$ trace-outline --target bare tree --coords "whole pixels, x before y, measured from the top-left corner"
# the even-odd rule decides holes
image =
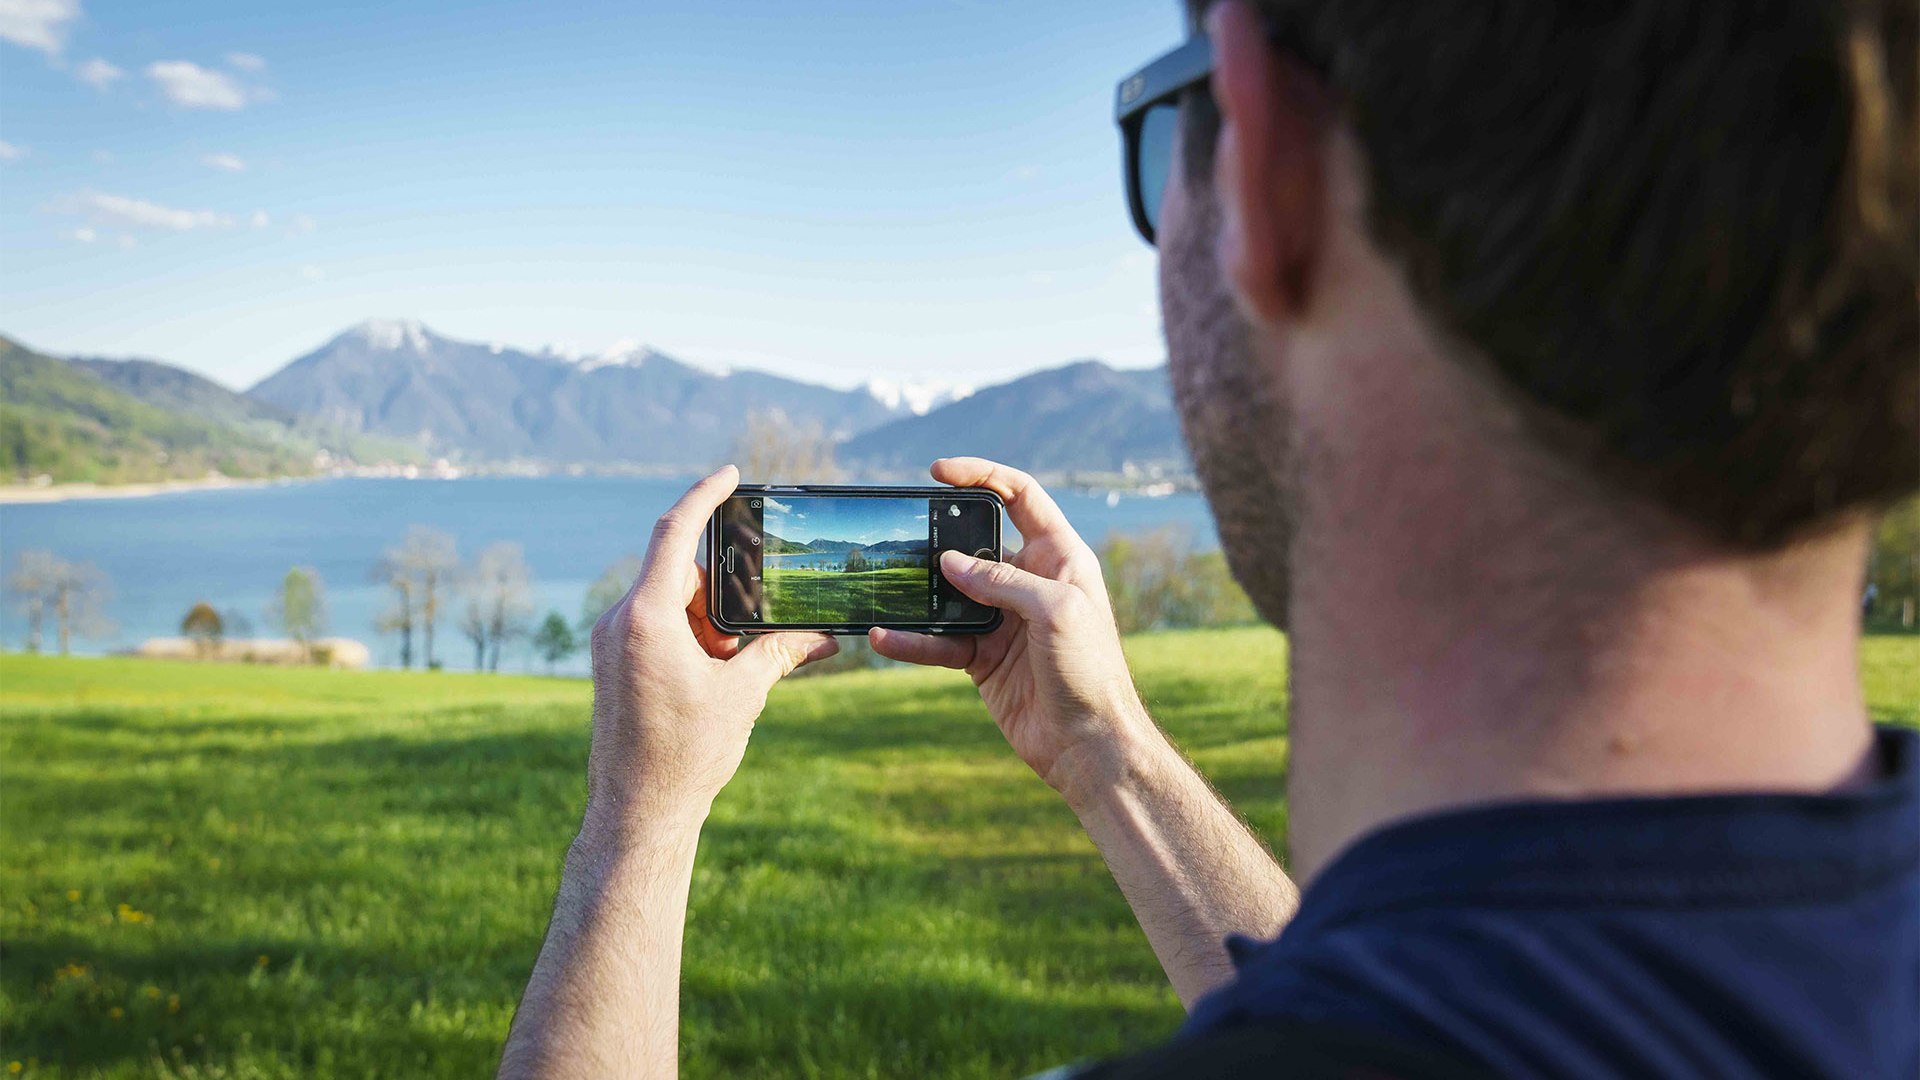
[[[59,655],[68,655],[72,636],[92,637],[109,633],[113,624],[104,617],[104,608],[110,589],[106,575],[91,563],[69,563],[46,552],[23,552],[8,586],[20,596],[29,622],[28,650],[38,651],[44,619],[50,615],[55,622]]]
[[[840,478],[841,473],[835,461],[835,441],[817,421],[795,422],[779,409],[750,411],[744,429],[734,442],[733,458],[743,477],[753,482],[830,483]]]
[[[467,580],[468,606],[463,628],[471,640],[475,638],[473,623],[477,620],[487,658],[487,669],[497,672],[505,642],[527,635],[534,611],[530,574],[520,544],[501,542],[489,546],[480,553]]]
[[[485,609],[477,596],[469,595],[461,618],[460,627],[462,634],[474,646],[474,671],[479,672],[485,669],[488,639],[488,626]]]
[[[396,551],[390,549],[376,565],[371,575],[374,581],[385,585],[394,592],[392,603],[376,617],[375,628],[381,632],[394,632],[400,634],[400,659],[403,670],[410,669],[412,664],[414,631],[417,619],[416,601],[417,579],[396,556]]]
[[[410,528],[402,545],[395,553],[410,570],[416,583],[416,618],[423,637],[425,667],[431,669],[437,666],[435,651],[435,631],[460,571],[460,562],[455,539],[447,533],[417,524]]]
[[[7,591],[27,621],[27,635],[24,645],[27,652],[36,653],[41,650],[44,623],[54,582],[59,575],[61,563],[51,552],[40,550],[21,551],[16,558],[14,571],[7,580]]]

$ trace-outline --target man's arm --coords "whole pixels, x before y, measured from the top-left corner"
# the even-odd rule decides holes
[[[1007,562],[994,563],[946,551],[941,571],[963,594],[1004,610],[1003,624],[991,634],[962,639],[877,630],[870,637],[876,651],[896,659],[965,669],[972,676],[992,716],[1018,754],[1068,801],[1102,854],[1180,998],[1188,1006],[1233,975],[1223,939],[1231,932],[1263,937],[1276,933],[1297,907],[1297,891],[1273,857],[1191,765],[1171,746],[1142,707],[1126,667],[1097,558],[1037,481],[1017,470],[973,457],[936,461],[931,474],[944,483],[988,488],[999,494],[1026,545]]]
[[[1050,777],[1102,855],[1184,1006],[1190,1009],[1200,997],[1231,980],[1235,972],[1223,945],[1231,932],[1264,939],[1276,935],[1298,907],[1298,891],[1274,857],[1195,768],[1155,730],[1132,745],[1116,743],[1105,752],[1057,765]]]
[[[500,1069],[501,1077],[574,1075],[672,1077],[677,1069],[678,999],[684,921],[698,835],[697,825],[660,829],[656,835],[621,838],[615,830],[585,824],[570,849],[548,933],[515,1017]]]
[[[597,622],[592,635],[594,706],[586,814],[567,857],[550,927],[510,1031],[499,1072],[500,1077],[673,1077],[677,1071],[678,999],[684,922],[698,835],[714,798],[738,768],[753,725],[773,684],[800,665],[836,652],[834,639],[818,634],[766,634],[747,643],[715,633],[705,616],[705,581],[694,559],[708,516],[737,486],[738,474],[730,466],[695,485],[656,525],[643,570],[628,595]]]

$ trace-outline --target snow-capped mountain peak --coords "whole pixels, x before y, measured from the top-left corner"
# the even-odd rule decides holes
[[[581,370],[593,370],[598,368],[614,366],[640,366],[656,353],[654,349],[632,338],[622,338],[596,355],[579,357],[574,361]]]
[[[352,332],[373,349],[394,350],[405,349],[415,352],[427,352],[431,347],[431,333],[419,320],[400,318],[372,318],[358,325]]]
[[[866,383],[865,388],[869,395],[891,411],[920,416],[944,405],[970,397],[974,389],[970,386],[931,381],[907,381],[879,378]]]

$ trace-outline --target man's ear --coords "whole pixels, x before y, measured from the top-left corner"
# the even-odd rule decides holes
[[[1310,300],[1310,284],[1318,255],[1324,214],[1324,134],[1328,125],[1328,97],[1317,76],[1270,45],[1263,22],[1246,0],[1221,0],[1210,6],[1206,22],[1216,60],[1210,88],[1222,118],[1213,172],[1221,214],[1220,256],[1223,270],[1241,306],[1255,321],[1272,322],[1304,312]]]

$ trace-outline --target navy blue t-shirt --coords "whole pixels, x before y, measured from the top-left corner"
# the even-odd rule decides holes
[[[1572,1077],[1646,1076],[1914,1078],[1920,1074],[1920,742],[1914,731],[1883,729],[1876,736],[1883,772],[1863,789],[1824,795],[1740,795],[1513,804],[1439,814],[1384,828],[1355,843],[1309,887],[1295,918],[1273,942],[1234,941],[1238,980],[1198,1002],[1183,1034],[1216,1032],[1239,1025],[1302,1022],[1425,1046],[1511,1076]]]

